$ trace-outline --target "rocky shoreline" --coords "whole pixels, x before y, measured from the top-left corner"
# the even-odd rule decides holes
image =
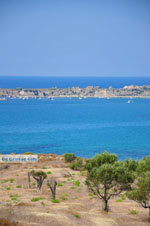
[[[150,85],[139,86],[131,85],[129,86],[125,86],[122,88],[111,88],[113,87],[105,88],[101,88],[97,86],[95,87],[91,86],[87,86],[86,88],[75,87],[69,88],[58,88],[54,87],[50,88],[31,89],[15,88],[17,89],[5,88],[0,88],[0,98],[21,98],[25,99],[32,98],[52,98],[56,97],[61,98],[66,98],[70,97],[75,98],[87,98],[91,97],[100,98],[132,98],[150,98]]]

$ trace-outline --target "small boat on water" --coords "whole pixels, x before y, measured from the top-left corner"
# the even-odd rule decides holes
[[[0,101],[7,101],[7,98],[0,98]]]
[[[132,100],[128,100],[127,103],[132,103],[134,101]]]

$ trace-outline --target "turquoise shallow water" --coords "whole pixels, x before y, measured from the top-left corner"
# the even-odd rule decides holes
[[[54,153],[61,154],[67,152],[74,152],[77,156],[86,157],[90,157],[105,150],[118,154],[119,159],[131,158],[136,159],[140,159],[146,155],[150,155],[150,99],[134,99],[133,103],[127,104],[128,99],[104,99],[98,98],[76,99],[58,98],[53,101],[45,99],[41,100],[32,99],[26,100],[10,99],[7,101],[0,101],[0,153],[9,153],[13,152],[18,153],[30,152],[39,153]]]

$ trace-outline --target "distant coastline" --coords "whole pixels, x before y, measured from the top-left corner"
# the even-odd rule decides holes
[[[18,98],[22,99],[35,98],[150,98],[150,85],[138,86],[132,85],[128,85],[130,86],[125,86],[122,88],[111,88],[113,87],[105,88],[101,88],[98,86],[88,86],[85,88],[76,87],[66,88],[58,88],[54,87],[50,88],[33,89],[27,88],[29,89],[19,88],[19,87],[15,89],[11,88],[0,88],[0,97],[2,101],[3,99],[1,98]]]

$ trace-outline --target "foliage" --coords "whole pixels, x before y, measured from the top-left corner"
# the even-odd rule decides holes
[[[75,187],[76,186],[80,186],[80,181],[78,180],[74,182]]]
[[[52,199],[51,202],[54,203],[60,203],[60,200],[56,199]]]
[[[103,164],[99,167],[94,167],[93,170],[92,168],[88,174],[85,182],[89,189],[91,193],[92,193],[104,201],[105,205],[104,210],[108,211],[108,200],[114,196],[119,195],[122,191],[130,188],[131,184],[134,180],[134,174],[124,167],[123,163],[120,162],[119,164],[109,164],[107,163]]]
[[[97,167],[101,167],[100,166],[107,163],[108,164],[112,164],[117,161],[117,156],[114,154],[109,154],[109,153],[105,151],[106,152],[100,153],[102,154],[97,154],[96,156],[89,160],[87,160],[85,165],[85,169],[89,170],[87,171],[90,172],[93,168]]]
[[[147,171],[150,171],[150,158],[148,155],[146,158],[145,156],[142,160],[138,161],[137,167],[136,172],[137,170],[138,175],[141,175]]]
[[[34,199],[33,197],[31,201],[33,202],[36,202],[40,200],[44,200],[43,199],[42,197],[35,197]]]
[[[72,153],[66,153],[64,156],[65,162],[71,162],[75,160],[76,158],[76,156]]]
[[[47,174],[51,174],[51,171],[48,171]]]
[[[69,166],[71,169],[76,170],[80,170],[82,168],[83,164],[83,160],[80,158],[79,158],[74,162],[72,162]]]
[[[135,210],[131,210],[130,213],[131,215],[135,215],[139,212]]]
[[[80,218],[80,217],[79,213],[73,213],[73,216],[77,217],[75,218]]]
[[[137,185],[136,183],[136,188],[133,188],[131,191],[127,192],[127,194],[128,198],[137,202],[141,204],[142,207],[146,209],[147,207],[149,210],[149,221],[150,219],[150,172],[148,171],[141,176],[143,177],[138,178]]]

